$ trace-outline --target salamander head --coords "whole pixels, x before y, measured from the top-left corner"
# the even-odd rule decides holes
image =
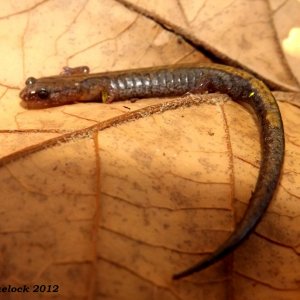
[[[19,93],[20,97],[23,101],[23,105],[27,108],[44,108],[63,105],[73,103],[85,101],[101,101],[101,90],[93,88],[93,84],[88,79],[69,76],[53,76],[51,77],[46,77],[38,79],[30,77],[25,81],[26,87]]]

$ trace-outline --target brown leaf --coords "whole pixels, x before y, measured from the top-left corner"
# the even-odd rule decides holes
[[[272,0],[270,3],[272,11],[272,16],[277,35],[282,46],[284,52],[285,58],[295,77],[296,77],[299,83],[300,80],[300,71],[299,67],[300,63],[300,22],[299,18],[300,10],[300,5],[299,1],[281,1]]]
[[[300,5],[298,0],[284,1],[270,1],[273,6],[269,6],[268,1],[228,0],[215,1],[183,0],[177,1],[173,0],[165,1],[130,0],[117,0],[121,3],[124,3],[131,9],[150,17],[179,34],[184,36],[193,43],[212,52],[217,56],[228,62],[234,63],[252,71],[274,86],[292,90],[299,91],[300,73],[299,75],[300,56],[299,46],[300,42],[299,27],[299,19]],[[289,33],[294,35],[289,37]]]
[[[18,92],[26,77],[57,74],[64,65],[90,65],[92,72],[209,60],[182,39],[153,21],[115,1],[30,1],[2,3],[0,21],[1,42],[0,121],[1,144],[0,161],[1,215],[0,222],[1,237],[0,286],[46,285],[59,286],[59,292],[40,293],[39,298],[88,299],[253,299],[254,293],[261,299],[298,299],[300,291],[299,282],[299,179],[299,126],[299,94],[278,93],[287,139],[285,165],[276,196],[264,219],[250,239],[236,252],[218,264],[185,280],[172,283],[170,275],[191,265],[213,250],[227,237],[243,214],[256,181],[259,163],[259,133],[252,115],[244,108],[220,95],[197,95],[174,99],[153,99],[107,105],[95,103],[73,105],[40,110],[27,110],[20,106]],[[274,77],[268,79],[289,88],[297,86],[279,58],[274,57]],[[181,2],[189,19],[199,23],[197,2]],[[172,22],[184,22],[174,9],[176,2],[165,2],[169,5],[168,14],[173,13]],[[10,298],[32,299],[33,291],[24,295],[10,294]],[[232,6],[228,4],[227,8],[221,7],[211,14],[220,16]],[[267,77],[265,73],[253,67],[256,72]],[[260,66],[264,66],[270,62],[264,59]],[[269,47],[277,56],[277,48]],[[239,0],[232,4],[239,7]]]

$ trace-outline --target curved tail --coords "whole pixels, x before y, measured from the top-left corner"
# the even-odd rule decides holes
[[[250,200],[249,205],[241,222],[237,225],[236,229],[222,245],[214,252],[195,265],[182,272],[173,275],[173,279],[177,280],[204,269],[223,258],[237,248],[250,234],[256,227],[272,199],[274,193],[279,179],[284,155],[284,132],[280,113],[276,102],[271,93],[262,82],[252,77],[250,80],[253,92],[242,100],[251,105],[259,119],[261,128],[262,154],[261,165],[257,182],[255,189]],[[242,72],[239,74],[243,79],[244,75],[249,81],[249,74]]]

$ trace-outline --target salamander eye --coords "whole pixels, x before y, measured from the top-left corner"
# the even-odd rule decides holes
[[[26,85],[31,85],[35,83],[36,81],[37,80],[33,77],[29,77],[25,82]]]
[[[49,95],[49,91],[44,88],[41,88],[41,89],[37,91],[37,94],[40,99],[47,99]]]

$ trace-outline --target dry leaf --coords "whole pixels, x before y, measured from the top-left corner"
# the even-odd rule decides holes
[[[293,73],[299,82],[300,80],[300,71],[299,67],[300,63],[300,21],[299,17],[300,11],[300,1],[296,0],[289,1],[281,0],[271,0],[270,2],[272,14],[272,17],[276,32],[283,49],[284,53],[284,57],[287,61],[287,62]]]
[[[261,76],[264,80],[279,87],[299,91],[299,83],[300,79],[299,68],[300,60],[299,55],[300,34],[296,34],[292,37],[293,49],[298,49],[297,56],[293,53],[294,61],[285,59],[289,53],[286,47],[282,51],[282,44],[289,34],[287,29],[300,28],[299,17],[300,5],[298,0],[282,1],[271,0],[272,6],[267,1],[225,0],[208,1],[202,0],[169,0],[162,3],[158,0],[149,1],[145,0],[117,0],[136,11],[151,17],[175,32],[185,36],[194,43],[211,51],[218,56],[228,61],[242,66]],[[281,14],[281,19],[277,16]]]
[[[274,46],[273,31],[267,41],[255,41],[252,34],[265,30],[271,22],[264,22],[265,1],[255,5],[244,28],[250,31],[250,36],[238,33],[236,20],[245,20],[238,13],[247,2],[239,1],[211,6],[210,2],[174,1],[138,3],[144,13],[153,14],[148,5],[155,7],[156,12],[152,20],[123,5],[121,1],[104,0],[76,1],[8,1],[1,3],[0,28],[2,40],[1,46],[0,121],[1,142],[0,163],[1,212],[0,227],[1,233],[0,286],[28,286],[31,290],[27,293],[2,293],[3,299],[32,299],[34,285],[46,285],[52,291],[39,293],[39,299],[230,299],[253,299],[254,295],[260,299],[298,299],[300,294],[299,223],[300,208],[299,203],[299,140],[299,93],[277,93],[284,121],[287,144],[285,162],[281,180],[274,200],[263,220],[249,240],[233,254],[214,266],[182,281],[171,282],[171,274],[190,266],[215,248],[227,237],[243,214],[256,181],[259,164],[259,132],[251,113],[222,95],[198,95],[175,99],[153,99],[107,105],[95,103],[73,105],[40,110],[27,110],[20,106],[18,93],[26,77],[57,74],[64,65],[89,65],[93,72],[185,62],[210,61],[191,45],[156,22],[165,18],[175,32],[179,27],[188,39],[198,30],[206,44],[280,86],[297,89],[297,83],[280,57],[278,47]],[[228,49],[220,48],[220,34],[229,31],[227,22],[233,22],[234,30],[226,36]],[[204,17],[207,28],[215,28],[210,38],[201,22]],[[245,50],[240,43],[245,40],[254,44]],[[262,60],[254,56],[265,52],[271,53]],[[221,32],[215,25],[227,23]],[[265,67],[272,63],[272,72]],[[251,53],[259,43],[258,52]],[[185,12],[183,20],[178,12]]]

